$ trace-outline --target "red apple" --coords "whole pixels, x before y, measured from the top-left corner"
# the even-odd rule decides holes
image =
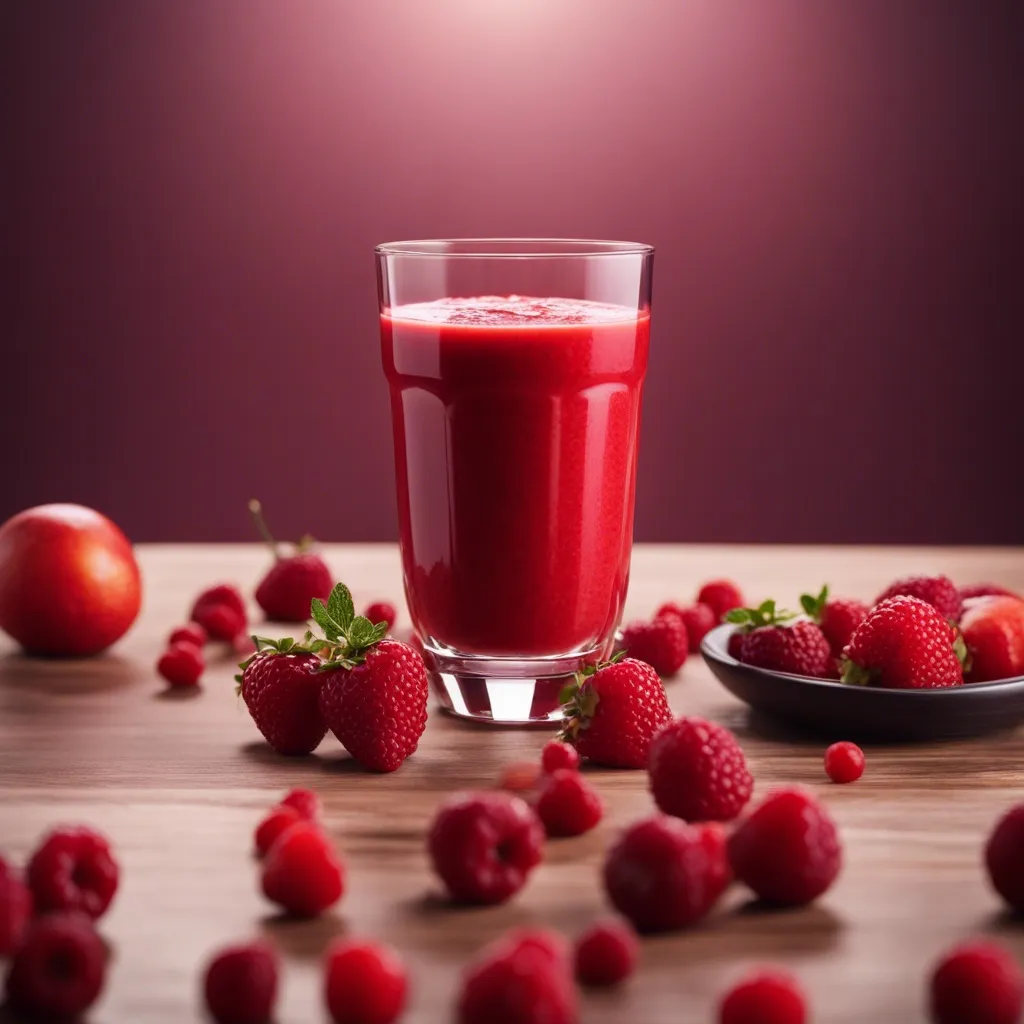
[[[141,602],[141,580],[130,542],[113,522],[92,509],[72,504],[50,504],[27,509],[0,526],[0,627],[31,653],[55,656],[88,656],[106,649],[127,631],[138,615]]]

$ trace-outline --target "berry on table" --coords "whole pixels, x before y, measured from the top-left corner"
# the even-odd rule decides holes
[[[1017,1024],[1024,1006],[1024,978],[1013,956],[1002,947],[990,942],[976,941],[953,948],[939,962],[930,979],[929,996],[931,1020],[936,1024]]]
[[[617,655],[612,661],[577,673],[575,681],[562,692],[563,717],[561,738],[575,747],[579,754],[597,764],[609,767],[646,768],[651,740],[659,728],[672,717],[661,681],[652,667],[641,661]]]
[[[320,799],[314,791],[304,788],[296,788],[289,791],[280,802],[280,806],[293,807],[303,819],[314,821],[319,817],[321,809]]]
[[[827,775],[832,782],[841,784],[854,782],[862,776],[865,765],[865,757],[861,747],[849,741],[840,741],[829,746],[826,750],[824,757],[824,767]]]
[[[581,759],[578,751],[567,743],[559,740],[553,740],[544,745],[541,755],[541,765],[543,772],[550,774],[560,769],[578,769]]]
[[[804,594],[800,599],[803,610],[820,628],[828,643],[833,658],[839,658],[855,630],[867,616],[870,610],[869,606],[855,599],[829,598],[829,589],[826,584],[818,595]]]
[[[173,630],[169,636],[167,642],[168,648],[176,643],[190,643],[195,646],[201,648],[208,642],[208,637],[204,628],[194,621]]]
[[[581,772],[571,769],[559,769],[542,779],[535,809],[549,837],[577,836],[593,829],[603,817],[604,810],[602,800]]]
[[[797,979],[789,973],[775,969],[763,969],[750,974],[730,990],[721,1001],[718,1013],[718,1024],[805,1024],[808,1018],[806,998]]]
[[[189,614],[190,620],[202,626],[210,639],[231,641],[246,628],[247,616],[245,603],[238,588],[230,584],[219,584],[203,591],[196,599]],[[226,614],[219,609],[228,609]]]
[[[385,601],[375,601],[370,604],[364,612],[364,616],[373,623],[386,622],[389,631],[393,628],[397,619],[397,612],[396,607],[392,603]]]
[[[428,851],[434,869],[454,899],[465,903],[492,904],[504,902],[522,888],[532,870],[541,861],[544,829],[535,812],[521,799],[508,793],[498,791],[455,795],[440,805],[428,833]]]
[[[1024,600],[1020,594],[999,584],[988,582],[960,586],[959,591],[961,600],[965,601],[981,597],[998,596],[1014,597],[1020,600]]]
[[[767,600],[756,608],[735,609],[726,614],[727,621],[738,625],[743,636],[735,656],[743,663],[772,671],[821,678],[827,677],[830,668],[832,657],[828,642],[821,630],[815,623],[804,620],[792,622],[793,614],[776,608],[775,600]],[[730,638],[730,653],[732,653],[732,638]]]
[[[895,580],[875,600],[876,607],[892,597],[914,597],[932,606],[942,618],[955,622],[959,619],[962,605],[962,599],[959,590],[948,577],[941,575],[932,577],[911,575]]]
[[[278,805],[270,810],[257,826],[254,835],[254,843],[258,857],[265,857],[278,839],[293,826],[304,819],[294,807],[282,805]]]
[[[603,867],[603,883],[612,904],[642,932],[656,932],[681,928],[697,922],[710,911],[732,879],[727,859],[725,834],[718,824],[692,825],[668,816],[657,815],[629,827],[608,850]]]
[[[697,603],[706,605],[710,607],[718,622],[722,621],[728,612],[734,609],[744,607],[745,603],[743,595],[738,586],[732,581],[725,579],[720,579],[707,582],[700,589],[697,596]]]
[[[696,717],[688,717],[669,722],[661,728],[652,741],[648,768],[650,788],[659,810],[691,822],[708,821],[730,821],[737,817],[751,797],[753,782],[742,750],[732,733],[721,725]]]
[[[710,606],[699,602],[689,606],[680,606],[672,602],[668,602],[659,607],[655,614],[655,619],[664,616],[675,616],[682,621],[687,633],[689,654],[694,654],[698,652],[702,641],[705,635],[718,624],[719,620]]]
[[[178,641],[171,644],[167,650],[162,654],[157,663],[157,673],[173,687],[191,687],[197,685],[205,667],[205,663],[201,648],[190,642]]]
[[[0,857],[0,957],[10,956],[19,946],[32,914],[32,897],[20,871]]]
[[[780,905],[800,905],[810,903],[828,889],[838,876],[842,862],[842,849],[835,823],[824,807],[809,791],[796,787],[774,790],[733,832],[728,841],[728,856],[734,875],[764,901]]]
[[[279,905],[288,913],[297,917],[314,917],[331,907],[343,896],[345,885],[345,867],[327,838],[316,825],[308,822],[298,822],[285,832],[271,848],[264,863],[261,882],[264,895],[271,901]]]
[[[635,931],[625,922],[615,918],[595,923],[576,940],[574,951],[574,963],[575,975],[580,984],[592,987],[604,987],[618,985],[634,973],[639,959],[640,946]]]
[[[36,912],[67,911],[79,912],[93,919],[101,917],[108,908],[118,888],[119,870],[106,837],[90,827],[58,827],[47,835],[30,859],[26,872],[27,882],[32,894]]]
[[[32,1017],[73,1018],[87,1010],[98,998],[103,988],[106,971],[106,949],[89,918],[79,913],[47,913],[38,918],[28,927],[21,945],[14,955],[6,979],[6,997],[12,1007]]]
[[[960,629],[968,650],[970,667],[968,678],[971,683],[984,682],[1010,678],[1024,674],[1024,602],[1018,598],[1004,596],[980,598],[972,601],[960,620]]]
[[[327,1009],[334,1024],[393,1024],[401,1014],[406,1004],[408,984],[405,967],[395,950],[381,943],[341,939],[328,948],[324,964],[324,996]]]
[[[269,1024],[273,1014],[278,988],[279,961],[275,949],[264,941],[223,948],[208,961],[204,974],[203,989],[206,1006],[216,1024]]]
[[[1024,825],[1024,802],[1010,809],[998,822],[990,835],[985,848],[984,857],[989,878],[995,890],[1012,909],[1019,913],[1024,914]]]
[[[677,615],[662,615],[650,621],[635,621],[622,629],[622,646],[631,657],[649,664],[660,676],[670,677],[676,674],[685,662],[689,652],[688,634],[685,625]]]
[[[534,762],[521,761],[510,763],[501,769],[497,782],[497,789],[519,794],[530,794],[536,789],[542,774],[542,768]]]

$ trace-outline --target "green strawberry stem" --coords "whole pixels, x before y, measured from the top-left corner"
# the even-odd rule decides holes
[[[826,583],[818,595],[804,594],[800,596],[800,603],[803,610],[810,618],[813,621],[820,624],[821,618],[829,593],[829,587]]]
[[[560,740],[566,741],[575,738],[581,729],[587,728],[596,710],[599,699],[599,695],[594,688],[585,686],[586,680],[605,668],[618,663],[626,657],[626,650],[619,650],[607,661],[586,666],[574,674],[574,680],[566,684],[559,693],[559,702],[563,707],[563,727],[559,735]]]
[[[262,512],[262,506],[258,499],[252,498],[248,504],[248,508],[260,535],[271,551],[275,560],[280,560],[280,551],[278,543],[269,530]]]
[[[726,613],[724,620],[729,623],[738,625],[743,632],[748,632],[755,628],[771,625],[779,625],[789,621],[796,617],[795,613],[776,608],[776,603],[774,599],[768,599],[756,607],[734,609]]]

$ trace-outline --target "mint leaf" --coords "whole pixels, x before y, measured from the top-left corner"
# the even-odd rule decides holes
[[[347,638],[351,647],[362,648],[369,646],[374,642],[376,629],[369,619],[362,616],[356,616],[351,622],[347,630]]]
[[[372,643],[375,643],[385,638],[388,633],[388,625],[386,621],[375,624],[373,628],[373,638]]]
[[[339,637],[342,631],[339,627],[339,625],[332,617],[320,599],[314,598],[311,603],[311,613],[313,618],[322,629],[329,640],[336,641]]]
[[[338,583],[333,588],[327,602],[327,611],[340,628],[340,632],[347,633],[355,617],[354,604],[351,593],[343,583]]]
[[[814,617],[817,612],[817,602],[815,598],[807,593],[800,596],[800,604],[807,615]]]
[[[724,620],[729,623],[740,624],[744,624],[751,621],[750,610],[743,608],[737,608],[729,611],[724,615]]]

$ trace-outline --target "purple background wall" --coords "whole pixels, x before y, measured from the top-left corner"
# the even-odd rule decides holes
[[[78,500],[109,512],[138,540],[250,539],[244,500],[258,493],[279,534],[369,540],[395,537],[389,428],[376,337],[372,244],[390,239],[444,235],[561,235],[636,239],[657,245],[654,331],[636,519],[637,537],[650,540],[1024,542],[1018,475],[1024,297],[1024,19],[1020,3],[859,0],[753,3],[742,0],[372,0],[330,3],[305,0],[25,0],[5,3],[0,19],[8,178],[3,189],[4,372],[0,375],[0,426],[10,451],[0,491],[0,517],[42,500]]]

